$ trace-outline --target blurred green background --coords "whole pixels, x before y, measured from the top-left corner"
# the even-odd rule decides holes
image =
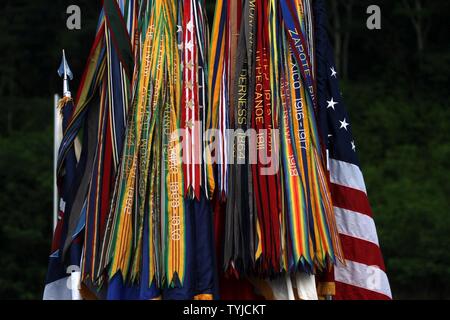
[[[450,43],[449,39],[450,3],[446,0],[407,0],[403,1],[381,0],[329,0],[330,34],[334,43],[339,73],[343,79],[342,89],[350,114],[369,195],[373,208],[394,297],[398,299],[450,299],[450,129]],[[77,88],[95,32],[100,2],[91,0],[49,1],[3,0],[0,16],[0,265],[0,299],[41,299],[52,233],[53,94],[62,92],[61,82],[56,73],[61,57],[61,49],[65,48],[76,79],[72,82],[72,92]],[[66,8],[72,4],[80,5],[82,12],[82,30],[70,32],[66,27]],[[382,13],[382,30],[371,31],[366,28],[366,8],[372,4],[380,5]],[[213,15],[214,1],[207,0],[208,14]]]

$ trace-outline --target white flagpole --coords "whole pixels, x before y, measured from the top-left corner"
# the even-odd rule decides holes
[[[54,97],[54,206],[53,227],[55,232],[58,220],[59,205],[60,206],[58,194],[57,183],[57,165],[59,148],[62,140],[63,135],[62,122],[62,116],[60,111],[58,105],[60,98],[59,94],[55,94]],[[60,66],[58,70],[58,75],[63,78],[63,96],[70,98],[71,94],[69,90],[69,80],[73,80],[73,75],[67,62],[64,49],[62,52],[62,61]]]
[[[58,199],[57,178],[57,167],[58,153],[60,142],[60,135],[61,127],[60,116],[58,108],[58,103],[60,99],[59,95],[55,93],[54,98],[54,158],[53,181],[53,190],[54,188],[53,195],[53,231],[55,231],[58,219]]]

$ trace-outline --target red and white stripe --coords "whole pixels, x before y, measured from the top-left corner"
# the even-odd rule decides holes
[[[336,287],[336,299],[341,300],[378,299],[392,299],[392,296],[378,240],[376,229],[367,195],[364,179],[360,167],[346,162],[330,159],[330,171],[331,189],[336,220],[346,262],[345,266],[340,264],[335,267],[334,276]]]

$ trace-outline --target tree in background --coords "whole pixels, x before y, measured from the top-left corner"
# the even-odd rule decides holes
[[[349,49],[352,32],[354,28],[353,23],[353,11],[355,3],[353,0],[336,0],[336,1],[329,1],[331,26],[330,31],[333,38],[335,54],[336,68],[341,71],[342,77],[344,80],[348,79]]]
[[[431,27],[431,19],[433,15],[439,7],[435,3],[431,3],[425,6],[422,0],[402,0],[400,6],[400,12],[406,15],[410,20],[414,28],[416,36],[417,50],[420,56],[422,55],[425,49],[427,37]]]

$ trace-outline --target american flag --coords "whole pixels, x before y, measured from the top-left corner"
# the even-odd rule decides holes
[[[352,134],[352,125],[344,104],[339,88],[338,74],[335,66],[333,52],[326,29],[327,20],[324,0],[315,1],[317,77],[320,129],[323,137],[327,138],[328,165],[330,173],[331,188],[334,210],[344,254],[346,265],[338,264],[334,269],[334,279],[336,286],[336,294],[335,299],[341,300],[358,299],[393,299],[381,251],[363,176],[357,155],[357,146]]]

